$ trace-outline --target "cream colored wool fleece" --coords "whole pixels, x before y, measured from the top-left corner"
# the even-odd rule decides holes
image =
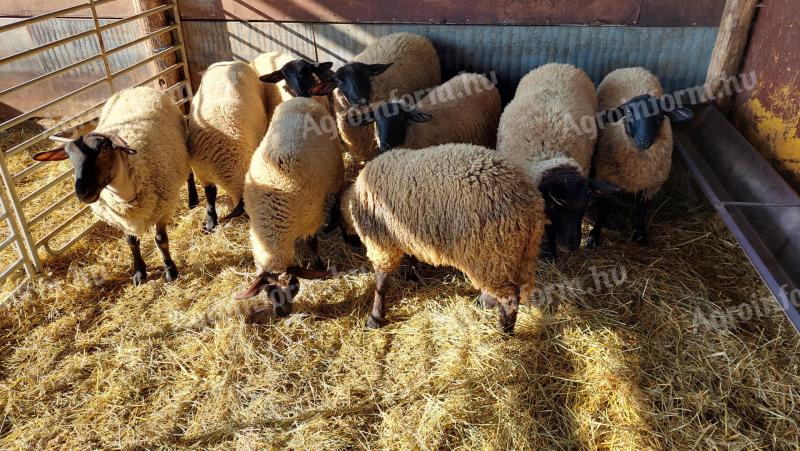
[[[379,38],[354,57],[353,62],[368,64],[381,64],[394,63],[391,67],[381,74],[371,78],[371,105],[436,86],[441,84],[441,71],[439,57],[431,42],[425,37],[410,33],[396,33]],[[346,115],[350,107],[343,95],[337,90],[334,94],[334,105],[339,132],[349,152],[358,159],[368,161],[377,155],[374,132],[374,126],[351,126],[347,121]]]
[[[657,140],[650,149],[643,151],[637,149],[625,131],[623,120],[605,126],[599,133],[597,152],[595,159],[597,178],[613,183],[623,190],[633,193],[640,192],[648,199],[657,193],[669,176],[672,160],[673,140],[670,119],[665,119]],[[647,94],[659,99],[663,94],[662,87],[657,77],[643,68],[628,68],[617,70],[609,74],[598,87],[598,95],[601,111],[610,110],[618,107],[632,98]]]
[[[186,133],[182,114],[168,95],[147,86],[124,90],[112,96],[106,103],[100,115],[100,119],[95,132],[106,134],[117,134],[133,149],[138,152],[134,155],[121,154],[122,161],[127,165],[131,179],[136,189],[135,199],[125,203],[108,189],[103,190],[97,202],[90,204],[91,208],[100,219],[122,230],[129,235],[141,236],[154,224],[167,225],[177,210],[180,188],[184,186],[189,172],[189,157],[186,145]]]
[[[279,105],[275,112],[270,128],[253,156],[245,182],[244,198],[250,217],[250,236],[255,263],[259,272],[283,273],[294,261],[294,244],[296,240],[313,236],[323,223],[325,216],[324,206],[328,196],[339,191],[343,182],[344,170],[340,146],[337,136],[330,134],[318,134],[308,125],[308,121],[330,121],[330,114],[319,102],[306,98],[293,98]]]
[[[499,298],[511,297],[520,286],[526,295],[534,285],[537,261],[545,220],[543,200],[527,176],[494,150],[467,144],[447,144],[422,150],[398,149],[385,153],[368,163],[342,199],[345,222],[352,224],[366,247],[368,256],[377,271],[394,271],[406,253],[426,263],[438,266],[452,266],[464,272],[475,287]]]
[[[237,204],[242,197],[245,176],[253,153],[266,132],[267,122],[263,84],[250,66],[241,62],[222,62],[211,65],[203,76],[200,86],[192,101],[188,124],[192,168],[200,184],[204,186],[211,184],[218,185],[228,193],[232,206]]]
[[[258,55],[249,65],[254,69],[259,77],[273,72],[282,68],[285,64],[299,58],[295,56],[279,52],[269,52]],[[286,81],[281,81],[277,83],[269,83],[261,82],[266,96],[267,112],[268,118],[267,123],[271,120],[272,115],[279,104],[293,97],[287,90]],[[326,96],[316,96],[312,98],[323,105],[327,109],[329,104]]]
[[[405,142],[400,147],[414,149],[419,149],[447,143],[468,143],[493,148],[495,144],[497,129],[501,111],[501,101],[499,92],[489,79],[479,74],[461,74],[434,89],[415,106],[420,111],[432,114],[433,119],[426,123],[416,123],[409,120]]]
[[[528,73],[520,82],[514,98],[506,107],[501,117],[497,137],[497,149],[504,153],[527,169],[533,178],[537,181],[546,170],[565,165],[574,167],[584,176],[588,176],[597,135],[596,116],[598,105],[593,82],[582,70],[568,64],[548,64]]]

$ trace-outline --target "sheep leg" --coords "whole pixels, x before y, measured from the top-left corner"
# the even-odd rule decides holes
[[[192,171],[190,171],[187,181],[188,195],[188,207],[191,209],[199,205],[199,198],[195,181],[194,175]]]
[[[240,216],[245,213],[244,200],[241,198],[235,207],[228,215],[223,218],[223,221],[228,221]]]
[[[340,229],[343,241],[350,246],[357,249],[362,249],[363,247],[362,243],[358,235],[349,235],[345,229],[345,227],[340,227]]]
[[[481,294],[476,303],[477,306],[486,309],[491,309],[497,307],[497,299],[490,294],[484,291]]]
[[[218,224],[218,219],[216,209],[216,205],[217,187],[213,184],[204,187],[207,202],[206,211],[206,219],[203,228],[204,231],[208,233],[212,232]]]
[[[169,239],[166,230],[166,225],[162,224],[157,224],[155,238],[156,243],[162,255],[164,266],[164,277],[167,282],[173,282],[178,276],[178,271],[176,266],[170,255],[169,246]]]
[[[146,268],[146,264],[142,256],[140,246],[140,240],[134,235],[126,235],[126,241],[131,251],[132,255],[134,271],[133,278],[133,285],[136,286],[140,285],[146,281],[147,277]]]
[[[380,327],[385,315],[385,298],[389,283],[389,273],[382,271],[375,271],[376,285],[373,306],[370,314],[366,322],[366,327],[374,329]]]
[[[632,239],[635,242],[643,246],[647,246],[649,243],[647,232],[647,216],[650,204],[650,201],[644,197],[643,193],[638,193],[636,197],[633,218],[633,227],[634,229]]]
[[[333,204],[331,206],[327,223],[323,226],[322,231],[324,233],[329,233],[338,227],[343,229],[342,224],[341,217],[341,207],[340,194],[336,194]],[[346,236],[342,230],[343,236]]]
[[[586,248],[591,249],[596,249],[601,244],[602,236],[602,231],[607,223],[609,206],[609,200],[604,198],[597,198],[597,217],[594,226],[591,231],[588,240],[587,238]]]
[[[327,269],[327,268],[322,261],[320,255],[318,238],[316,234],[306,239],[306,244],[312,256],[312,258],[309,267],[310,269],[323,270]]]
[[[519,295],[517,294],[508,298],[503,298],[498,301],[499,312],[500,314],[499,327],[504,333],[513,334],[516,321],[517,314],[519,307]]]
[[[547,224],[545,227],[545,235],[541,247],[540,256],[544,261],[553,262],[556,260],[558,255],[557,250],[557,235],[556,227],[552,224]]]
[[[408,254],[406,262],[407,266],[404,274],[406,281],[415,282],[419,282],[420,278],[419,274],[421,273],[421,264],[419,260],[415,257]]]

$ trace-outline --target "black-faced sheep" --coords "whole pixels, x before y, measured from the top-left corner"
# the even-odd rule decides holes
[[[179,192],[189,170],[189,160],[183,116],[169,96],[148,86],[119,91],[106,102],[95,130],[67,143],[63,147],[33,155],[36,161],[55,161],[69,159],[75,170],[75,192],[79,200],[89,205],[97,217],[123,231],[132,253],[134,269],[133,282],[136,286],[146,280],[146,265],[141,254],[139,237],[155,224],[155,240],[162,254],[167,282],[177,278],[178,270],[169,253],[169,243],[166,229],[178,206]]]
[[[244,204],[242,196],[245,176],[253,153],[267,130],[267,116],[265,108],[265,91],[255,71],[248,65],[242,62],[222,62],[211,65],[204,74],[197,92],[192,101],[188,123],[191,164],[194,173],[205,190],[207,202],[207,214],[203,229],[210,233],[218,224],[216,208],[217,185],[221,187],[229,194],[232,209],[228,219],[244,213]]]
[[[299,288],[297,278],[316,278],[330,275],[322,270],[316,243],[316,233],[324,221],[326,200],[341,189],[344,173],[340,144],[336,135],[316,133],[310,122],[320,123],[331,115],[320,103],[310,99],[297,97],[281,103],[276,110],[269,129],[254,155],[246,178],[244,195],[250,217],[250,238],[258,277],[250,287],[239,295],[239,299],[253,297],[269,285],[268,293],[274,304],[276,313],[283,316],[291,312],[291,300]],[[306,238],[314,255],[313,271],[295,265],[295,241]]]
[[[269,119],[279,104],[284,101],[294,97],[311,97],[309,90],[313,86],[332,77],[331,62],[312,62],[279,52],[270,52],[259,55],[250,64],[255,70],[261,81],[265,83],[264,87],[268,114]],[[314,98],[328,108],[328,100],[325,96]]]
[[[588,179],[597,132],[596,125],[597,100],[593,83],[582,70],[568,64],[548,64],[530,72],[520,82],[513,100],[507,105],[500,119],[497,149],[528,171],[544,197],[547,214],[551,222],[547,227],[542,256],[553,260],[557,255],[556,244],[574,251],[579,247],[581,239],[581,223],[593,193],[602,194],[616,191],[614,187],[606,183]]]
[[[376,285],[374,303],[367,322],[367,327],[379,327],[385,315],[385,301],[389,273],[396,269],[405,255],[413,256],[425,263],[440,266],[452,266],[464,272],[475,287],[483,291],[482,300],[487,304],[497,303],[500,309],[500,327],[507,332],[513,332],[520,298],[528,298],[535,280],[538,253],[545,223],[544,202],[527,174],[493,150],[468,144],[447,144],[422,150],[398,149],[383,154],[368,163],[342,198],[342,217],[359,235],[376,272]]]
[[[597,177],[615,184],[622,190],[635,196],[633,240],[645,246],[648,242],[646,223],[647,213],[651,199],[660,189],[670,174],[673,144],[671,121],[678,123],[690,120],[693,116],[689,109],[670,107],[663,101],[663,91],[658,78],[643,68],[628,68],[612,71],[599,85],[597,94],[602,115],[594,166]],[[587,247],[594,248],[600,244],[602,231],[608,217],[609,199],[599,197],[597,219],[587,242]]]

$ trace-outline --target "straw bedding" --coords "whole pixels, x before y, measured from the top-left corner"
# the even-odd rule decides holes
[[[376,331],[363,329],[375,284],[364,257],[344,246],[336,233],[321,239],[322,255],[340,271],[354,271],[329,280],[304,283],[291,318],[277,320],[263,297],[236,303],[230,295],[244,288],[251,265],[245,218],[222,225],[214,235],[200,235],[203,209],[181,210],[170,231],[171,249],[182,275],[173,285],[161,280],[160,259],[151,239],[143,240],[151,280],[140,288],[129,285],[129,253],[119,233],[103,225],[62,256],[46,259],[47,272],[34,280],[20,297],[0,307],[0,448],[250,448],[341,449],[345,448],[502,449],[769,449],[797,447],[800,346],[792,326],[774,306],[767,291],[720,220],[706,207],[689,209],[680,198],[666,192],[651,226],[652,246],[644,249],[627,242],[628,229],[610,231],[602,249],[576,252],[553,265],[541,265],[539,278],[555,300],[543,308],[522,307],[513,338],[495,330],[496,314],[473,307],[478,294],[458,272],[426,268],[418,285],[394,275],[386,326]],[[755,299],[764,311],[747,321],[732,316],[721,329],[702,322]],[[597,273],[614,275],[613,282],[588,292]]]

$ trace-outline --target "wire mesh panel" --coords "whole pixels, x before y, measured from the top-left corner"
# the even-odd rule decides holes
[[[170,93],[179,106],[190,102],[192,94],[182,32],[176,0],[83,0],[76,5],[0,26],[0,39],[15,43],[5,46],[0,58],[0,106],[14,105],[15,101],[36,91],[37,99],[44,93],[50,94],[49,99],[26,111],[11,110],[0,122],[0,175],[3,190],[0,223],[5,223],[5,229],[0,229],[0,283],[4,299],[16,291],[34,272],[43,270],[42,257],[59,255],[87,234],[95,222],[87,206],[77,201],[72,184],[73,169],[67,162],[53,163],[34,162],[30,157],[33,153],[60,145],[47,138],[60,135],[72,138],[91,130],[106,100],[115,93],[129,87],[151,85]],[[134,14],[118,19],[100,19],[96,7],[112,3],[131,3],[135,3]],[[61,19],[64,15],[80,12],[91,13],[91,20]]]

